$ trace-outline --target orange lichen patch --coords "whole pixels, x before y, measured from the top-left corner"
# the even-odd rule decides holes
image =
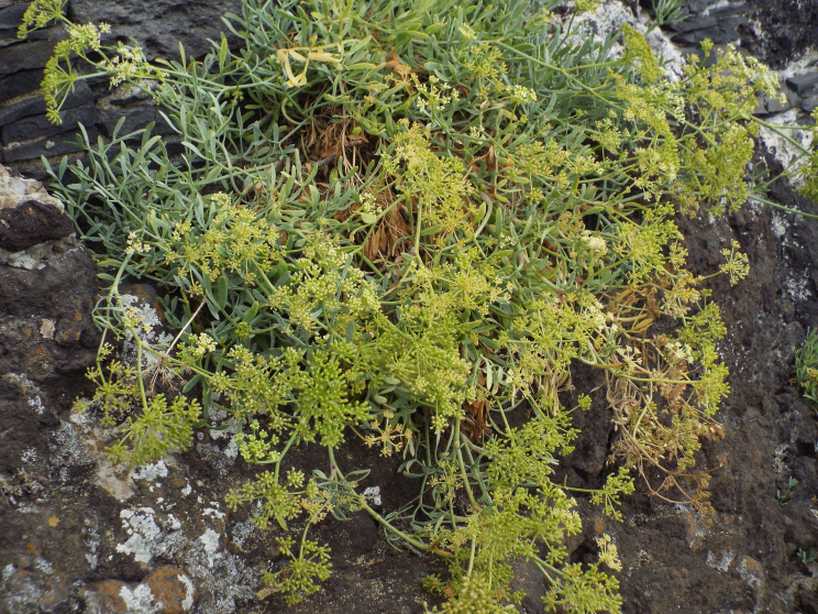
[[[181,614],[189,609],[185,602],[189,597],[187,588],[181,578],[184,576],[184,572],[176,566],[162,566],[154,571],[147,579],[147,583],[156,600],[162,603],[164,614]]]
[[[54,528],[58,527],[60,523],[60,519],[57,515],[52,515],[48,517],[47,521],[48,525],[52,528]]]
[[[122,581],[109,579],[98,582],[93,585],[93,592],[96,593],[96,602],[104,611],[118,613],[124,613],[128,611],[128,606],[121,596],[121,592],[123,588],[127,589],[128,585]]]

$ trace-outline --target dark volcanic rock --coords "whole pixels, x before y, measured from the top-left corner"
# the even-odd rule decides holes
[[[26,449],[42,450],[43,442],[37,435],[40,429],[55,426],[59,412],[65,410],[77,391],[84,370],[93,360],[96,334],[89,315],[96,296],[95,270],[89,257],[72,236],[73,228],[58,202],[47,195],[39,184],[16,177],[0,166],[0,431],[3,435],[3,444],[0,448],[0,471],[15,466]]]
[[[78,123],[85,125],[92,140],[99,134],[111,134],[112,127],[120,117],[126,117],[126,130],[135,130],[151,122],[160,123],[156,111],[138,101],[120,100],[111,106],[107,82],[96,82],[89,88],[86,82],[80,82],[76,91],[64,107],[62,125],[54,126],[46,120],[44,104],[37,93],[43,74],[43,68],[62,32],[57,26],[31,33],[27,41],[16,40],[16,28],[28,1],[6,0],[0,3],[0,162],[22,169],[42,179],[42,169],[34,162],[42,156],[54,159],[62,155],[81,151],[74,137]],[[183,44],[188,57],[199,57],[209,50],[209,39],[217,40],[224,29],[222,16],[241,9],[241,0],[205,0],[193,3],[182,0],[143,0],[135,5],[112,1],[70,0],[66,4],[66,12],[75,22],[108,22],[117,38],[130,39],[142,46],[149,57],[177,58],[179,42]]]
[[[672,32],[672,39],[675,43],[696,48],[704,39],[709,39],[718,45],[722,44],[739,42],[743,34],[751,29],[750,14],[745,3],[738,1],[723,3],[707,0],[689,0],[681,3],[680,19],[670,24],[666,24],[668,29]],[[641,0],[641,5],[651,12],[653,5],[652,0]]]
[[[712,470],[712,516],[703,516],[687,506],[674,506],[646,496],[627,501],[624,525],[610,528],[617,537],[625,563],[624,590],[627,613],[673,613],[681,602],[689,612],[755,611],[776,614],[799,612],[796,595],[818,589],[818,569],[800,564],[797,553],[814,551],[818,544],[814,493],[818,491],[815,444],[818,433],[815,408],[805,401],[793,381],[794,352],[803,341],[807,328],[818,324],[818,250],[818,227],[813,222],[753,205],[724,221],[683,220],[692,265],[699,274],[719,267],[719,253],[712,245],[724,245],[736,238],[750,257],[751,276],[734,289],[721,279],[711,284],[729,331],[722,350],[731,371],[732,393],[720,417],[725,429],[725,439],[708,445],[701,463]],[[774,200],[814,213],[818,210],[779,181],[773,191]]]
[[[59,211],[52,205],[32,200],[20,203],[18,207],[0,210],[0,248],[10,251],[16,251],[23,250],[45,241],[64,238],[73,232],[73,225],[63,212]]]
[[[753,16],[759,23],[764,34],[760,45],[753,52],[775,67],[780,67],[800,54],[806,49],[818,47],[818,2],[814,0],[748,0],[748,4],[752,9]]]
[[[80,22],[105,22],[111,24],[115,35],[133,39],[143,45],[150,56],[176,57],[179,43],[183,43],[188,57],[198,57],[209,50],[208,40],[219,40],[220,33],[225,30],[222,17],[230,12],[240,12],[241,0],[203,0],[195,2],[180,0],[143,0],[138,3],[138,10],[131,4],[118,2],[93,0],[71,0],[71,13],[74,19]]]
[[[795,91],[798,95],[803,97],[813,93],[818,86],[818,72],[809,72],[807,73],[802,73],[789,78],[786,81],[787,85]]]
[[[0,105],[23,95],[35,92],[38,89],[43,76],[43,69],[34,69],[32,70],[23,70],[6,75],[0,74]],[[0,62],[4,61],[1,54],[3,50],[0,48]]]

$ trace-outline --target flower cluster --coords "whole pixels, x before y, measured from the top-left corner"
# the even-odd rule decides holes
[[[432,148],[428,133],[418,124],[409,125],[406,121],[405,130],[395,135],[393,152],[384,156],[384,166],[388,174],[393,177],[402,194],[417,210],[417,214],[429,228],[428,232],[447,235],[463,228],[464,222],[469,223],[466,213],[469,207],[468,201],[473,190],[467,179],[466,169],[460,158],[446,154],[438,155]]]
[[[66,0],[33,0],[28,6],[23,15],[17,31],[18,38],[22,39],[26,38],[31,31],[45,27],[51,22],[62,18]]]
[[[165,258],[167,262],[179,268],[182,275],[188,279],[192,290],[198,289],[205,280],[213,284],[224,275],[238,276],[244,284],[255,285],[262,274],[281,260],[278,230],[273,224],[242,204],[234,201],[227,194],[218,193],[209,197],[208,213],[211,217],[202,224],[189,219],[181,220],[172,231]]]

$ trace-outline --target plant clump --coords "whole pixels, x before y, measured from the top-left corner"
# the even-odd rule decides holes
[[[809,332],[803,344],[796,353],[795,365],[796,369],[796,379],[802,390],[805,397],[815,403],[818,403],[818,331],[812,328]]]
[[[151,92],[171,139],[148,128],[89,142],[84,161],[64,162],[49,171],[86,244],[94,250],[108,290],[95,315],[107,338],[91,376],[98,391],[84,406],[117,430],[111,452],[118,462],[140,463],[189,448],[196,428],[207,425],[232,432],[245,462],[264,466],[256,479],[229,491],[229,507],[251,506],[257,526],[285,533],[277,542],[286,566],[264,574],[260,598],[279,594],[291,605],[316,592],[331,573],[331,553],[308,535],[312,525],[362,509],[382,526],[391,542],[444,558],[449,575],[429,577],[426,585],[442,601],[432,613],[510,612],[521,597],[510,588],[516,562],[526,560],[543,574],[547,611],[619,612],[617,548],[609,536],[598,539],[596,563],[572,561],[565,541],[583,529],[575,498],[586,497],[615,519],[637,479],[658,496],[707,508],[707,474],[695,463],[703,442],[722,434],[715,417],[730,388],[717,346],[726,331],[708,289],[686,266],[686,249],[675,219],[681,214],[735,210],[748,198],[756,97],[777,85],[765,68],[731,48],[703,50],[708,62],[691,59],[681,79],[669,81],[641,33],[625,27],[623,56],[610,55],[610,42],[574,41],[569,24],[551,12],[560,2],[421,0],[244,0],[242,13],[225,19],[238,47],[221,38],[205,58],[148,63],[137,47],[106,43],[107,26],[75,25],[62,16],[62,2],[35,0],[20,33],[59,18],[69,31],[46,70],[43,88],[51,119],[77,80],[108,75],[113,88],[137,84]],[[592,390],[575,398],[572,375],[579,364],[601,372],[606,383],[596,395],[613,409],[611,471],[599,488],[582,488],[562,480],[559,467],[578,436],[574,414],[590,410]],[[376,511],[361,491],[368,468],[343,466],[335,451],[358,442],[400,460],[401,471],[417,480],[417,495],[394,510]],[[147,280],[159,291],[170,338],[147,340],[119,292],[123,280]],[[328,461],[307,474],[289,464],[287,453],[302,445],[323,446]],[[736,243],[726,247],[724,273],[736,284],[749,270]],[[113,358],[109,344],[129,346],[136,357],[128,363]]]

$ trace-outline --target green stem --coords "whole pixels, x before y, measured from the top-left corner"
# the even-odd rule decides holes
[[[795,208],[789,207],[775,202],[759,195],[753,195],[752,198],[765,205],[796,215],[810,219],[818,220],[818,214],[808,213]]]
[[[415,538],[403,531],[395,527],[380,514],[370,507],[363,496],[359,496],[359,503],[362,509],[368,513],[373,519],[387,530],[392,532],[404,541],[413,547],[424,552],[432,552],[433,548],[429,545]],[[438,554],[442,553],[434,551]]]
[[[475,511],[479,510],[481,506],[478,503],[474,495],[467,470],[465,464],[462,453],[462,448],[460,441],[463,436],[461,432],[461,421],[459,418],[455,424],[455,434],[454,441],[456,455],[463,478],[466,491],[468,498]]]

